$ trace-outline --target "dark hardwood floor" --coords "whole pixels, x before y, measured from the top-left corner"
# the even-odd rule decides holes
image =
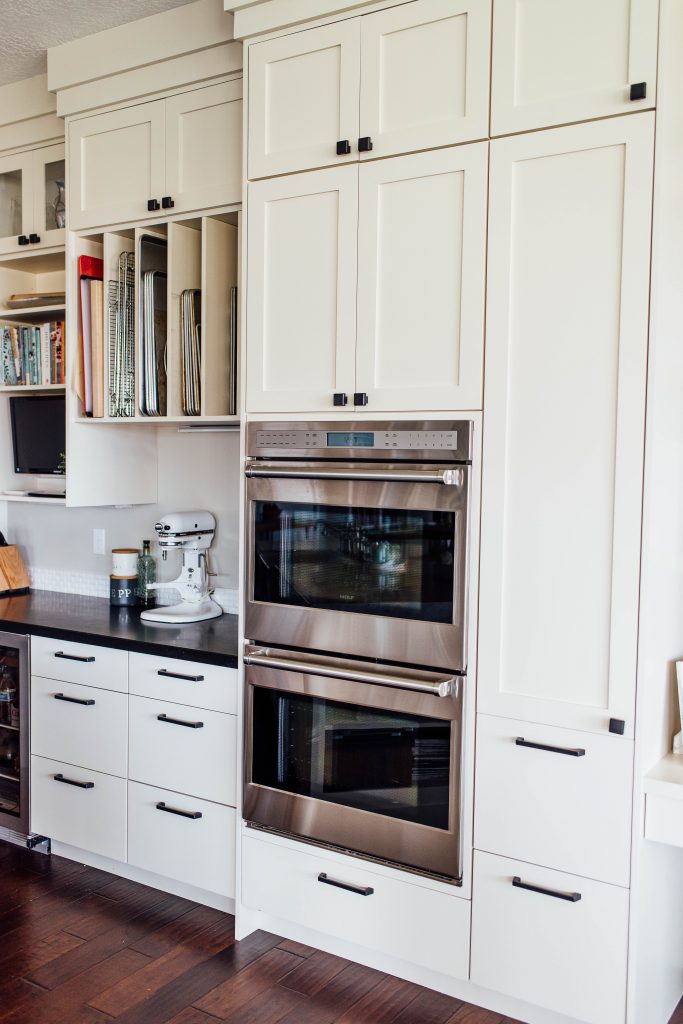
[[[49,857],[0,842],[0,1021],[4,1024],[189,1024],[495,1024],[517,1024],[512,1020],[269,933],[259,932],[236,944],[232,917],[184,900],[54,856]],[[683,1002],[670,1023],[683,1024]]]

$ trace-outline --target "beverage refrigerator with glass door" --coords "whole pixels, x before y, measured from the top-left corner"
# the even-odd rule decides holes
[[[22,836],[29,835],[29,754],[28,637],[0,631],[0,827]]]

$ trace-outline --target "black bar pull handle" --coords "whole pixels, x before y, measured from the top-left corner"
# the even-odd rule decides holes
[[[52,696],[57,700],[84,706],[95,706],[95,699],[82,699],[68,696],[62,693],[56,693]]]
[[[367,152],[372,151],[373,145],[371,137],[367,136],[365,137],[360,137],[358,140],[358,148],[359,152]]]
[[[630,101],[642,100],[646,98],[646,93],[647,89],[646,82],[640,82],[638,83],[634,83],[630,85],[630,91],[629,95]]]
[[[174,201],[171,196],[162,197],[161,204],[163,209],[170,209],[174,207]]]
[[[363,896],[371,896],[374,892],[374,888],[367,886],[362,886],[346,882],[329,876],[324,872],[318,873],[318,881],[325,884],[342,889],[355,894]]]
[[[69,654],[59,651],[54,654],[55,658],[75,661],[83,663],[95,663],[95,656],[82,656]]]
[[[337,141],[336,146],[336,152],[338,156],[345,155],[349,155],[351,152],[351,148],[350,141],[345,139]]]
[[[519,876],[514,876],[512,880],[513,887],[519,888],[536,893],[549,896],[573,903],[580,901],[582,897],[580,893],[551,889],[545,887],[537,886],[527,882],[523,882]]]
[[[94,788],[94,782],[89,781],[85,782],[74,780],[64,776],[61,772],[53,776],[54,781],[66,784],[83,789],[90,789]]]
[[[193,820],[202,819],[202,812],[196,811],[186,811],[181,809],[168,806],[165,802],[158,802],[156,805],[156,809],[172,814]]]
[[[205,677],[204,675],[191,675],[172,672],[166,669],[160,669],[157,673],[159,676],[184,680],[187,681],[199,682],[204,681]]]
[[[201,721],[189,721],[170,717],[165,714],[158,714],[157,719],[158,721],[194,729],[199,729],[204,727],[204,723]]]
[[[514,743],[518,746],[577,757],[585,756],[586,752],[584,748],[575,748],[563,747],[528,741],[523,737],[517,737]]]

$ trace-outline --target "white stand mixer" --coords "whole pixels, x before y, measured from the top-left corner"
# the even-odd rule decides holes
[[[181,599],[179,603],[146,610],[141,613],[141,619],[149,622],[172,623],[188,623],[212,618],[222,615],[222,609],[210,596],[205,552],[210,547],[215,531],[215,517],[208,511],[177,512],[163,517],[155,526],[159,545],[162,551],[162,559],[166,560],[168,549],[181,549],[183,557],[183,565],[180,575],[172,581],[147,584],[147,590],[172,588],[180,592]]]

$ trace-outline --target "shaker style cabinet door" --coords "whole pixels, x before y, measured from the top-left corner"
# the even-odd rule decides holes
[[[655,105],[658,17],[658,0],[494,0],[491,102],[491,136],[500,135],[640,110]]]
[[[33,154],[29,152],[0,158],[0,253],[29,251],[30,247],[28,240],[29,235],[33,230],[34,207],[33,202]]]
[[[427,149],[488,137],[490,42],[490,0],[417,0],[361,18],[361,83],[359,135],[371,140],[372,150],[361,151],[361,159]]]
[[[148,199],[160,201],[165,194],[165,105],[163,99],[75,120],[69,126],[69,159],[70,177],[68,226],[74,230],[160,215],[147,209]]]
[[[359,172],[359,204],[357,354],[356,390],[368,394],[368,411],[395,410],[448,410],[481,408],[485,294],[486,202],[488,164],[488,142],[407,156],[362,165]]]
[[[170,97],[165,101],[166,123],[166,175],[164,195],[172,200],[174,213],[242,202],[242,80],[195,90]]]
[[[360,82],[360,20],[356,18],[259,43],[249,48],[249,136],[248,177],[256,178],[357,160],[359,86]]]
[[[499,716],[593,732],[606,732],[612,717],[625,721],[625,735],[633,737],[637,641],[641,512],[648,317],[649,252],[654,114],[643,114],[498,140],[491,144],[485,407],[480,588],[478,711]]]
[[[357,228],[358,165],[323,170],[250,184],[248,192],[247,409],[251,412],[328,412],[335,407],[335,394],[345,394],[350,406],[353,401],[356,324]]]

